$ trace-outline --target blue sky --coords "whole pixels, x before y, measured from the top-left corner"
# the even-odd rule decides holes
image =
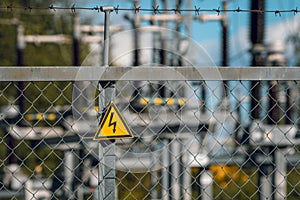
[[[229,54],[231,66],[250,66],[250,55],[249,51],[250,47],[250,13],[228,13],[229,21],[229,40],[230,52]],[[279,40],[285,42],[288,36],[295,32],[300,26],[300,13],[295,15],[292,13],[281,13],[281,16],[275,15],[275,13],[266,13],[265,18],[265,43],[268,44]],[[204,48],[215,64],[218,66],[220,62],[221,27],[219,22],[209,22],[205,23],[199,22],[193,22],[191,38]],[[265,10],[291,10],[300,7],[300,0],[266,0],[266,5]],[[193,9],[196,6],[202,9],[216,9],[222,5],[222,0],[192,0],[191,5]],[[118,0],[110,1],[105,1],[88,1],[88,6],[111,5],[116,6],[118,5],[123,8],[133,8],[132,1],[116,1]],[[228,5],[228,9],[250,9],[250,0],[231,0]],[[112,24],[119,24],[126,26],[130,29],[130,24],[124,20],[124,11],[120,11],[118,15],[115,13],[111,13],[111,18]],[[86,12],[94,21],[96,24],[103,23],[103,14],[95,12]],[[248,96],[248,84],[244,83],[241,87],[236,87],[236,93],[240,92],[243,98]],[[287,51],[286,55],[288,59],[288,64],[293,66],[293,57],[291,44],[287,45]],[[142,8],[152,8],[152,0],[140,0],[140,4]],[[246,102],[243,108],[243,116],[248,116],[250,107]],[[217,97],[210,102],[217,102],[221,99]],[[122,41],[123,46],[128,47],[126,45],[128,41]],[[85,4],[78,2],[77,6]],[[147,14],[147,12],[143,12],[139,14]],[[172,8],[175,6],[170,4]]]
[[[247,53],[250,47],[249,38],[250,13],[228,13],[229,20],[230,58],[230,64],[234,66],[249,65],[249,54]],[[219,22],[206,22],[206,23],[195,21],[192,24],[192,30],[191,37],[205,48],[217,65],[220,63],[220,50],[221,28]],[[266,26],[266,42],[272,42],[278,40],[285,40],[288,35],[293,33],[293,32],[297,26],[296,20],[299,12],[295,17],[293,13],[281,13],[281,16],[275,15],[275,13],[267,13],[265,22]],[[289,10],[299,8],[300,10],[300,0],[266,0],[266,10],[274,10],[278,9],[283,10]],[[133,8],[132,0],[115,0],[111,1],[107,0],[99,1],[92,0],[90,1],[81,1],[75,2],[77,6],[84,4],[90,6],[109,5],[118,6],[125,8]],[[191,0],[190,6],[193,8],[195,6],[202,9],[213,9],[222,8],[222,0]],[[230,0],[228,3],[228,9],[236,9],[239,7],[242,9],[250,9],[250,0]],[[112,24],[120,24],[130,27],[130,26],[123,18],[125,12],[123,11],[118,14],[112,13]],[[104,17],[99,17],[100,14],[89,12],[89,16],[93,18],[95,23],[101,23]],[[140,6],[143,8],[152,8],[152,0],[140,0]],[[175,7],[175,1],[169,0],[170,7]],[[183,8],[188,8],[187,0],[186,0]],[[161,1],[157,0],[161,8],[163,8]],[[288,57],[292,59],[292,54],[288,53]],[[149,14],[149,12],[143,12],[140,14]],[[290,48],[288,52],[292,52]]]

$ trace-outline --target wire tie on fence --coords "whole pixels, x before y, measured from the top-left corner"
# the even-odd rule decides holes
[[[30,11],[28,12],[31,12],[32,8],[33,7],[27,6],[23,9]]]
[[[53,5],[52,3],[48,8],[51,10],[56,11],[56,10]]]
[[[71,12],[73,13],[77,13],[76,12],[75,4],[73,4],[71,8]]]
[[[114,6],[114,10],[116,14],[119,14],[119,6],[118,4],[115,8]]]
[[[11,11],[12,13],[13,9],[13,5],[11,4],[7,6],[7,9]]]
[[[153,6],[152,5],[153,9],[154,14],[159,14],[160,13],[159,10],[159,5],[155,6],[157,7]]]
[[[241,10],[239,6],[235,11],[236,12],[241,12]]]
[[[295,7],[297,8],[290,11],[294,12],[294,17],[298,12],[298,7]]]
[[[135,14],[136,14],[140,12],[140,8],[142,7],[135,5],[134,6],[134,10]]]
[[[198,8],[195,6],[194,5],[195,9],[195,14],[196,16],[200,15],[200,7]]]
[[[278,14],[281,18],[281,12],[278,10],[275,11],[275,16],[278,16]]]
[[[175,14],[181,14],[180,7],[177,3],[175,10],[174,8],[173,10]]]
[[[264,12],[265,11],[261,8],[258,10],[259,14],[263,14]]]
[[[95,10],[99,13],[100,12],[100,8],[97,6],[96,6],[92,9]]]
[[[219,9],[214,9],[212,10],[216,11],[218,16],[219,16],[221,11],[220,12],[220,7],[217,8]]]

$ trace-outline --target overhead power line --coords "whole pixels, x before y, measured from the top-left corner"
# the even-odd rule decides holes
[[[143,8],[139,6],[135,5],[132,8],[120,7],[118,5],[114,7],[114,11],[117,15],[121,11],[131,11],[136,14],[142,12],[151,12],[154,14],[166,13],[167,12],[181,15],[184,12],[192,12],[196,15],[200,15],[200,13],[205,12],[215,13],[218,15],[221,13],[272,13],[279,17],[283,13],[290,13],[295,15],[299,13],[298,7],[291,9],[274,9],[270,10],[260,9],[243,9],[239,7],[235,9],[219,9],[221,8],[204,9],[200,7],[194,6],[194,8],[181,9],[178,5],[174,8],[160,8],[159,5],[152,6],[151,8]],[[0,10],[6,10],[12,12],[15,10],[21,10],[30,12],[34,10],[43,10],[48,11],[46,10],[53,11],[62,10],[69,11],[72,13],[76,13],[76,11],[81,10],[101,12],[101,6],[87,7],[81,7],[74,4],[71,7],[50,5],[46,7],[42,7],[20,6],[13,6],[11,3],[10,5],[0,6]]]

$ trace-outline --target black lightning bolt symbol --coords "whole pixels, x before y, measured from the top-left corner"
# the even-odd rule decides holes
[[[116,127],[117,123],[116,121],[112,122],[113,116],[114,116],[114,112],[112,112],[110,118],[109,124],[108,127],[113,126],[111,125],[115,126],[113,128],[113,133],[117,132],[116,131]]]

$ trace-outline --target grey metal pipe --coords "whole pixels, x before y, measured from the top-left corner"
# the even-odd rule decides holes
[[[115,198],[115,144],[103,143],[99,142],[98,148],[99,158],[98,181],[99,181],[98,186],[98,199],[101,200],[107,199],[114,200]],[[111,6],[104,6],[99,9],[105,14],[104,27],[104,37],[103,60],[103,64],[105,67],[109,67],[109,38],[110,14],[115,8]],[[107,87],[103,88],[99,82],[99,90],[101,89],[105,91],[103,91],[103,96],[99,95],[99,112],[101,112],[100,106],[103,99],[104,107],[108,105],[114,96],[114,87]],[[101,115],[102,113],[98,113]]]

